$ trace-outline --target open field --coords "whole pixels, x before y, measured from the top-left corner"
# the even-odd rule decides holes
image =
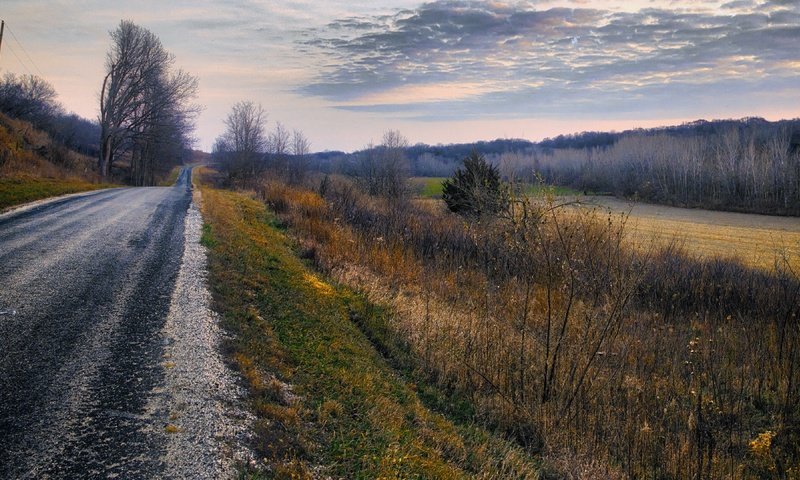
[[[410,180],[411,190],[417,195],[423,198],[440,198],[442,194],[442,182],[448,178],[446,177],[412,177]]]
[[[525,190],[530,195],[557,195],[557,201],[577,200],[591,208],[609,209],[613,214],[629,214],[626,227],[633,240],[647,247],[652,239],[664,244],[675,241],[691,254],[706,258],[736,259],[749,267],[771,270],[777,258],[782,258],[784,253],[795,271],[800,270],[800,218],[683,208],[625,201],[612,196],[580,196],[576,191],[563,187],[555,187],[554,191],[533,186]],[[414,178],[413,185],[425,185],[425,190],[416,190],[424,203],[440,202],[441,188],[436,192],[432,192],[434,183],[440,184],[443,179],[425,178]]]
[[[409,179],[412,192],[421,198],[441,198],[442,192],[442,183],[450,177],[413,177]],[[552,194],[558,196],[572,196],[581,194],[576,190],[563,186],[556,186],[533,184],[520,184],[518,187],[528,195]]]
[[[794,269],[800,268],[800,219],[796,218],[681,208],[641,203],[630,203],[613,197],[601,196],[581,198],[583,202],[616,212],[630,212],[628,225],[638,241],[653,238],[665,243],[675,240],[684,246],[688,252],[707,258],[715,257],[734,258],[751,267],[771,269],[777,256],[785,252]]]

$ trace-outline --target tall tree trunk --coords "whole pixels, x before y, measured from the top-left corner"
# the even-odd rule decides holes
[[[113,151],[112,150],[112,141],[111,136],[104,132],[102,138],[98,167],[99,174],[105,179],[109,177],[112,160]]]

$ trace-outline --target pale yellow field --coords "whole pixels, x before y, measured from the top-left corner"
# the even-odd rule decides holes
[[[689,252],[707,258],[712,257],[735,258],[752,267],[768,269],[774,268],[775,261],[785,253],[795,272],[800,272],[800,218],[772,216],[680,208],[640,203],[633,204],[610,197],[583,197],[581,201],[617,212],[630,212],[628,227],[636,239],[645,242],[653,238],[660,242],[678,241]]]
[[[608,196],[557,197],[571,201],[577,200],[583,205],[604,210],[609,210],[615,214],[628,213],[626,229],[631,239],[644,248],[652,246],[652,239],[663,244],[675,242],[684,247],[687,252],[705,258],[719,257],[736,259],[750,267],[773,270],[776,260],[786,257],[794,271],[800,274],[800,218],[774,216],[682,208],[642,203],[631,203]],[[417,199],[421,204],[444,205],[440,199]]]

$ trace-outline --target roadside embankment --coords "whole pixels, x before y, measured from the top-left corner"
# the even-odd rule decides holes
[[[249,404],[257,416],[254,446],[260,461],[250,467],[246,475],[294,478],[332,477],[351,478],[537,478],[540,464],[519,447],[472,424],[460,424],[428,408],[421,398],[422,386],[413,384],[369,339],[362,327],[387,321],[382,310],[351,290],[330,283],[299,257],[290,238],[264,204],[245,194],[204,186],[203,191],[203,242],[209,249],[209,277],[215,308],[222,316],[222,324],[232,336],[228,351],[249,385]]]

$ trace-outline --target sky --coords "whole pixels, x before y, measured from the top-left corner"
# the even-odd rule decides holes
[[[166,0],[2,0],[0,15],[7,27],[0,52],[0,71],[38,74],[53,84],[65,109],[95,119],[110,33],[124,18],[153,31],[176,59],[175,66],[199,77],[198,103],[205,107],[197,121],[197,147],[208,151],[224,129],[223,120],[237,100],[260,102],[268,113],[268,130],[277,122],[306,133],[314,151],[335,150],[354,151],[380,139],[385,130],[398,129],[412,143],[442,144],[502,138],[523,138],[531,140],[589,130],[614,130],[675,124],[690,120],[760,116],[771,120],[800,117],[800,0],[455,1],[365,0]]]

